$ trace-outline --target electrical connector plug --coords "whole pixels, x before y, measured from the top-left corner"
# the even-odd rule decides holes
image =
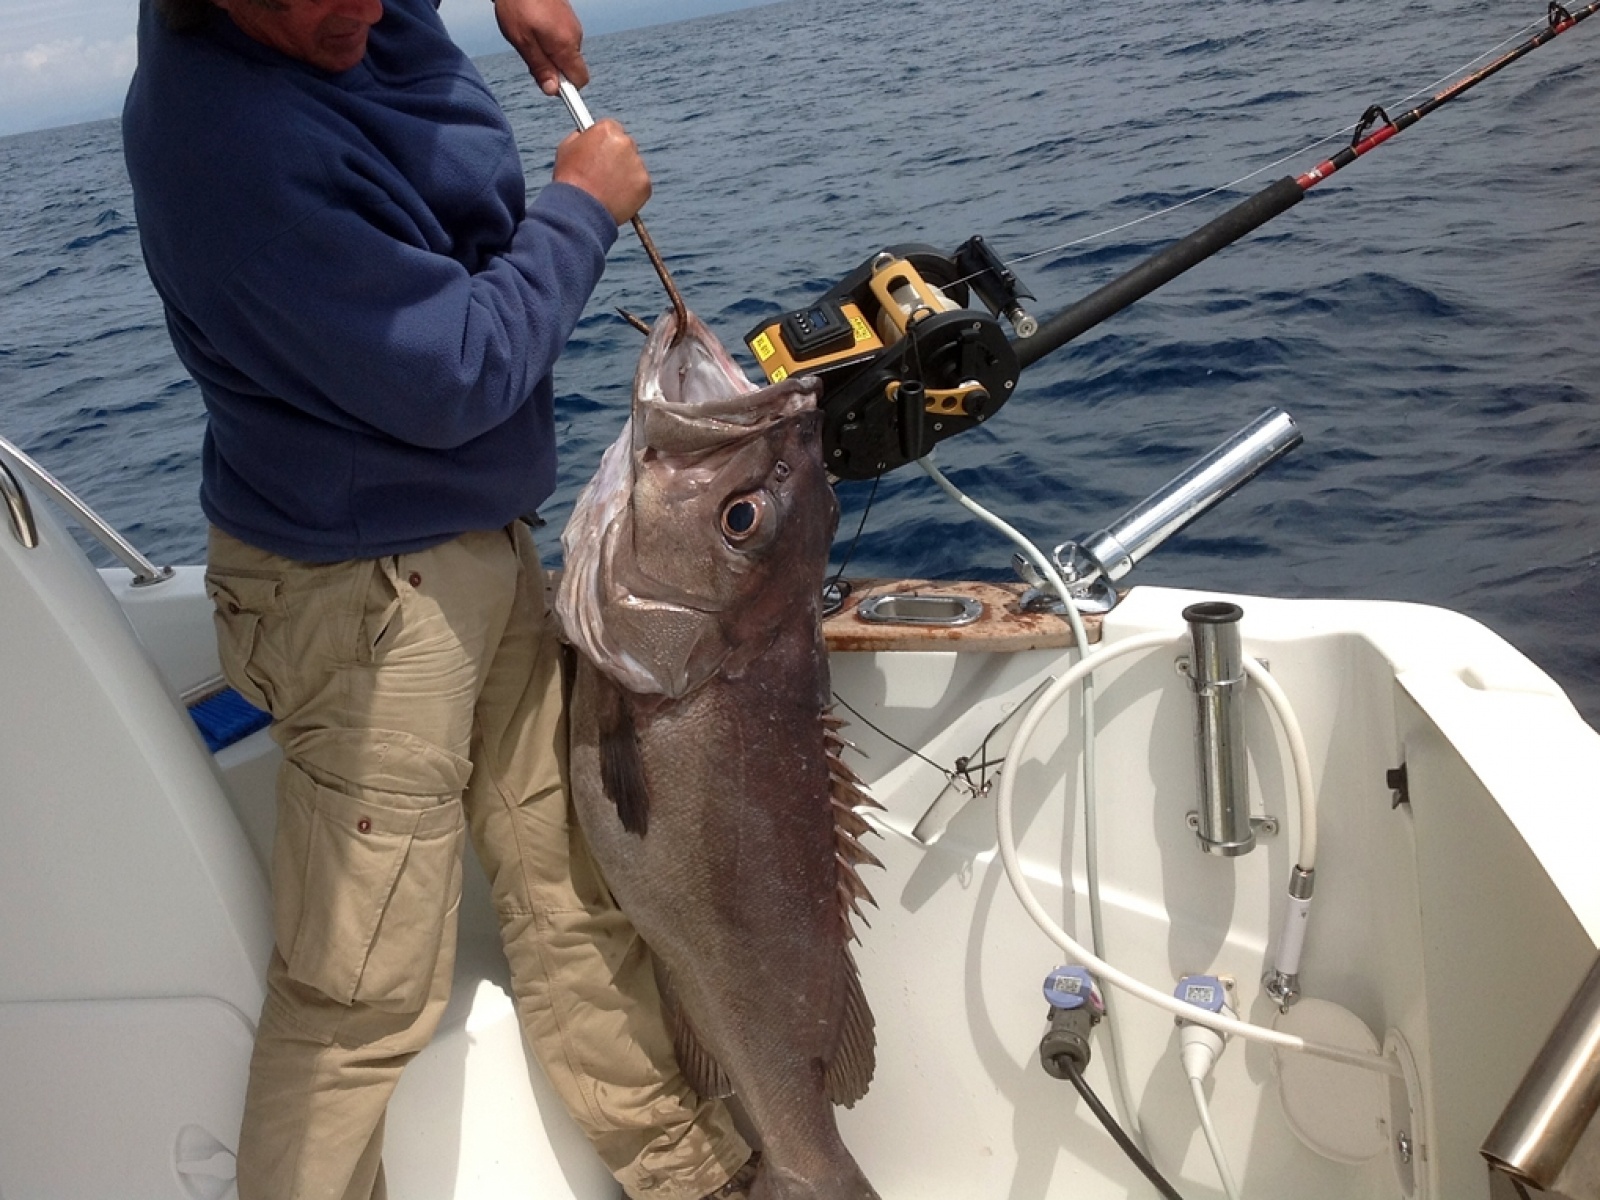
[[[1208,1077],[1224,1046],[1226,1040],[1222,1034],[1206,1026],[1178,1018],[1181,1059],[1186,1074],[1190,1080],[1203,1080]],[[1181,979],[1175,991],[1177,998],[1202,1010],[1231,1017],[1235,1015],[1227,1000],[1227,987],[1218,977],[1207,975],[1191,975]]]
[[[1210,1028],[1179,1017],[1181,1058],[1200,1126],[1213,1159],[1225,1196],[1230,1200],[1240,1200],[1240,1195],[1210,1113],[1205,1091],[1205,1083],[1225,1044],[1224,1035]],[[1228,1001],[1228,984],[1218,977],[1209,975],[1191,975],[1181,979],[1174,993],[1177,998],[1204,1011],[1234,1017],[1235,1013]]]
[[[1092,975],[1083,967],[1066,965],[1058,967],[1047,976],[1043,985],[1043,994],[1052,1009],[1075,1010],[1082,1008],[1089,1008],[1097,1019],[1105,1012],[1104,999]]]
[[[1040,1043],[1040,1059],[1045,1071],[1057,1079],[1069,1079],[1068,1062],[1081,1073],[1087,1066],[1091,1055],[1089,1038],[1093,1028],[1105,1013],[1104,999],[1088,970],[1075,966],[1061,966],[1052,971],[1044,980],[1043,993],[1050,1006],[1049,1025]]]

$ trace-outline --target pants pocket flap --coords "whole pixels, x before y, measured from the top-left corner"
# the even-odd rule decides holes
[[[460,883],[460,858],[465,829],[461,806],[453,796],[429,807],[394,808],[320,785],[294,766],[285,766],[288,773],[273,866],[276,934],[291,977],[343,1003],[358,1001],[391,1004],[408,1011],[420,1008],[427,995],[449,914],[453,912]]]
[[[346,789],[374,797],[383,794],[393,797],[393,809],[406,810],[437,803],[440,797],[460,795],[465,790],[472,771],[472,762],[413,734],[401,730],[332,728],[311,730],[294,735],[284,746],[286,756],[303,765],[326,783],[349,785]]]
[[[214,570],[206,572],[205,583],[208,594],[219,609],[231,613],[248,612],[260,614],[280,611],[282,607],[283,584],[280,579],[249,576]]]

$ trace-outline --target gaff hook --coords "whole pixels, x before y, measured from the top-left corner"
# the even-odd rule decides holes
[[[641,218],[636,215],[630,221],[650,262],[664,286],[677,317],[677,327],[673,340],[674,344],[685,335],[689,322],[689,311],[652,239],[648,233]],[[563,76],[558,76],[560,96],[580,133],[593,126],[594,120],[576,87]]]

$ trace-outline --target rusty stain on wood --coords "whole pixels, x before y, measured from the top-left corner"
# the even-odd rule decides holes
[[[1073,645],[1072,629],[1065,618],[1052,613],[1023,612],[1018,601],[1026,588],[1022,583],[994,583],[975,581],[936,582],[923,580],[850,580],[851,592],[840,611],[824,621],[823,629],[828,649],[834,652],[921,651],[949,650],[1004,653],[1038,649],[1062,649]],[[973,624],[952,627],[866,622],[856,615],[856,607],[868,598],[887,594],[973,598],[983,604],[983,615]],[[1099,641],[1100,616],[1088,615],[1083,618],[1090,643]]]

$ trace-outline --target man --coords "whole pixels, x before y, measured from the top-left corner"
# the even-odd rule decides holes
[[[635,145],[614,121],[566,138],[556,152],[552,182],[528,204],[512,131],[478,74],[446,35],[431,0],[145,0],[122,132],[148,270],[164,302],[173,343],[208,406],[201,501],[212,527],[207,567],[225,673],[243,694],[272,713],[283,755],[272,866],[275,948],[252,1062],[237,1164],[240,1200],[383,1197],[383,1112],[401,1069],[431,1038],[450,990],[463,841],[468,830],[490,877],[524,1034],[574,1116],[630,1196],[679,1200],[746,1195],[749,1151],[721,1105],[700,1100],[678,1074],[643,944],[613,904],[568,813],[559,652],[525,515],[549,496],[555,477],[552,367],[598,279],[609,247],[651,191]],[[559,70],[584,83],[580,26],[566,0],[497,0],[499,25],[549,92]]]

